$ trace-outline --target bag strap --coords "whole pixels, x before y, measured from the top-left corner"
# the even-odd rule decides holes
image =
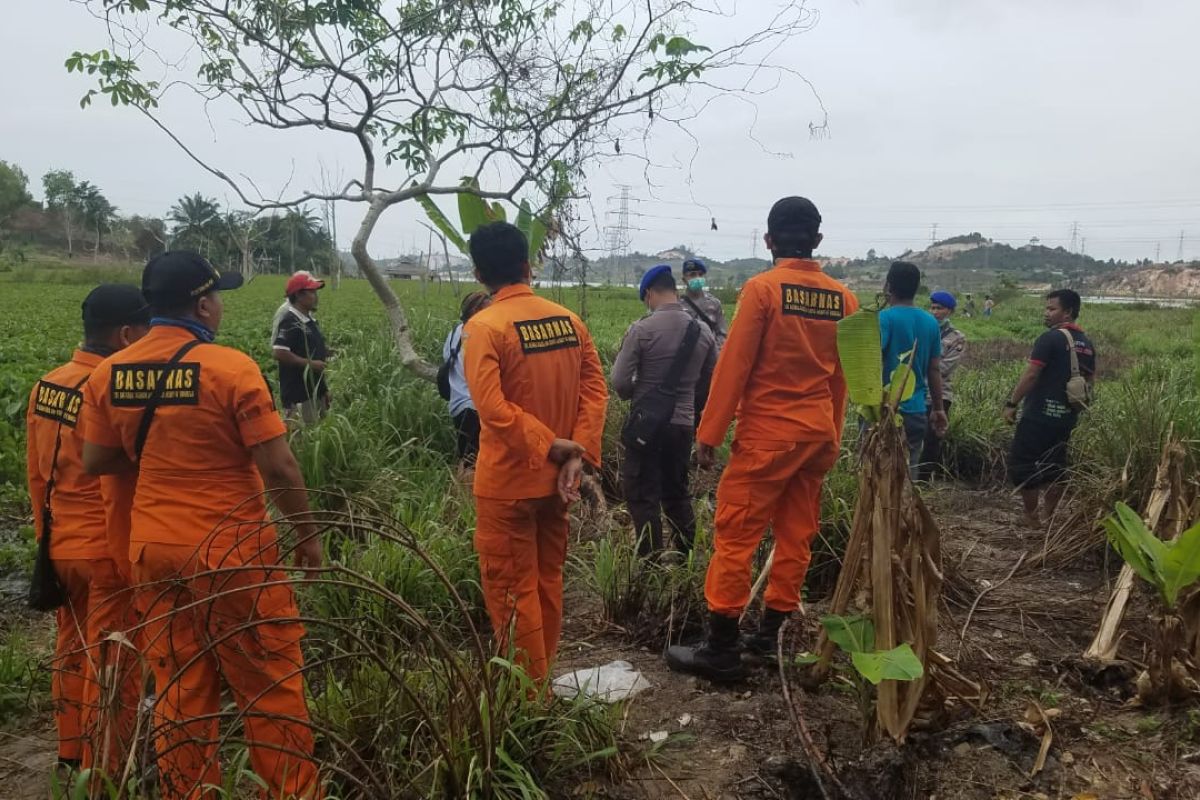
[[[704,321],[715,335],[717,332],[717,323],[706,315],[691,298],[684,294],[682,298]]]
[[[166,381],[162,380],[157,383],[154,390],[145,407],[140,421],[134,448],[135,456],[135,461],[140,461],[147,437],[163,392]],[[196,346],[205,343],[200,339],[193,339],[182,346],[168,361],[164,370],[164,375]]]
[[[44,520],[49,513],[51,502],[51,498],[56,482],[57,464],[61,446],[63,422],[60,420],[57,427],[55,443],[53,451],[51,465],[44,496],[43,508]],[[90,375],[83,378],[71,388],[76,391],[89,379]],[[42,532],[47,536],[48,528]]]
[[[691,357],[700,336],[700,328],[698,322],[694,319],[689,321],[689,326],[659,389],[674,396],[677,392],[678,387],[683,371]]]
[[[455,363],[461,349],[463,342],[463,335],[465,331],[465,325],[460,323],[457,329],[459,332],[458,340],[451,349],[450,355],[446,363],[452,365]]]
[[[1069,330],[1065,328],[1057,328],[1067,337],[1070,363],[1071,377],[1075,378],[1080,376],[1080,370],[1078,361],[1078,357],[1076,352],[1074,339]]]

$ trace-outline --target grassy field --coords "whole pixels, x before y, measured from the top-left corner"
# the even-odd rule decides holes
[[[309,627],[310,688],[325,758],[344,761],[348,773],[370,771],[361,791],[437,797],[438,787],[453,785],[460,796],[495,797],[560,796],[586,778],[602,788],[659,762],[656,747],[627,735],[620,711],[577,702],[556,704],[549,710],[531,702],[519,671],[494,666],[473,642],[481,618],[476,563],[469,543],[474,520],[471,502],[454,478],[452,434],[446,409],[432,385],[414,379],[397,365],[381,307],[364,282],[348,280],[322,293],[319,319],[338,355],[328,370],[334,413],[293,441],[307,482],[338,531],[328,546],[340,577],[304,590],[305,614],[327,622]],[[1168,429],[1191,444],[1199,438],[1193,310],[1085,306],[1081,323],[1097,342],[1102,378],[1097,402],[1073,442],[1072,556],[1103,549],[1094,522],[1120,498],[1136,505],[1147,495]],[[78,269],[27,268],[0,275],[0,410],[0,573],[18,581],[32,554],[24,482],[23,408],[30,386],[43,372],[67,359],[80,336],[79,306],[94,276]],[[695,630],[699,615],[705,555],[672,570],[638,565],[618,515],[581,518],[568,578],[568,615],[619,625],[627,640],[660,646],[668,631]],[[969,354],[958,376],[948,444],[949,479],[984,488],[1001,486],[1009,431],[998,413],[1042,324],[1038,297],[1001,303],[993,317],[957,321],[969,338]],[[44,666],[47,620],[26,616],[11,599],[2,607],[0,652],[0,717],[11,731],[33,723],[48,691]],[[283,277],[265,276],[226,296],[226,317],[218,341],[246,350],[274,377],[268,342],[271,315],[282,299]],[[855,492],[853,441],[844,443],[846,453],[827,484],[823,527],[809,590],[817,596],[832,583]],[[395,285],[409,313],[419,351],[434,362],[457,315],[458,293],[475,288],[402,282]],[[627,326],[642,313],[634,293],[626,289],[589,289],[586,317],[607,368]],[[615,434],[625,410],[614,399],[606,439],[605,486],[618,513]],[[578,311],[582,299],[577,288],[545,292]],[[106,280],[133,274],[118,268],[105,268]],[[352,795],[356,783],[343,776],[342,790]],[[1195,447],[1189,447],[1189,474],[1195,474]],[[699,503],[702,523],[710,519],[706,502]]]

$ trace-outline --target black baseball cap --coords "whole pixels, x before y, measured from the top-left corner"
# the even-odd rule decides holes
[[[198,253],[188,250],[167,251],[150,260],[144,269],[142,279],[142,292],[151,305],[161,308],[183,305],[212,291],[237,289],[243,285],[244,278],[240,272],[221,273],[206,259]]]
[[[85,325],[106,327],[135,324],[148,325],[151,318],[150,309],[141,291],[135,286],[127,284],[101,284],[92,290],[82,303],[82,318]]]
[[[809,199],[798,196],[790,196],[777,201],[770,210],[767,223],[768,233],[776,234],[794,232],[814,232],[819,228],[822,218],[816,206]]]

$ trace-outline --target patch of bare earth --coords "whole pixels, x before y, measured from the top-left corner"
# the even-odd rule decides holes
[[[1119,564],[1089,558],[1068,564],[1046,564],[1034,558],[1044,544],[1045,533],[1021,527],[1018,498],[1008,492],[981,493],[946,484],[926,493],[942,529],[946,576],[938,650],[954,658],[963,674],[987,684],[990,696],[978,712],[958,703],[945,711],[934,727],[914,731],[901,749],[885,743],[863,748],[858,710],[852,698],[831,683],[799,696],[799,704],[819,747],[842,778],[864,800],[896,798],[994,799],[1041,798],[1176,800],[1200,798],[1200,712],[1184,708],[1147,710],[1128,707],[1133,666],[1096,670],[1079,659],[1093,636]],[[741,685],[720,686],[667,671],[658,651],[630,645],[624,632],[604,626],[593,601],[575,595],[568,598],[568,618],[559,671],[624,659],[643,672],[654,688],[630,702],[623,723],[627,735],[670,734],[656,758],[616,785],[596,783],[579,786],[577,795],[616,798],[789,798],[819,798],[787,714],[776,670],[759,668]],[[1143,593],[1127,613],[1122,658],[1141,663],[1150,604]],[[811,602],[793,651],[812,647],[823,602]],[[1037,706],[1050,718],[1052,740],[1044,768],[1033,774],[1045,727],[1029,724]]]

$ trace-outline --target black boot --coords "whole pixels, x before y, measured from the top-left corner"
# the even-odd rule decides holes
[[[716,682],[730,682],[744,678],[744,670],[741,662],[738,623],[738,619],[709,612],[709,631],[707,641],[696,647],[674,646],[669,648],[666,655],[667,664],[673,670],[694,674]]]
[[[750,655],[765,659],[774,659],[777,654],[777,643],[779,631],[783,623],[789,617],[788,613],[774,609],[766,608],[760,618],[757,630],[753,633],[743,638],[742,643],[743,650]]]

